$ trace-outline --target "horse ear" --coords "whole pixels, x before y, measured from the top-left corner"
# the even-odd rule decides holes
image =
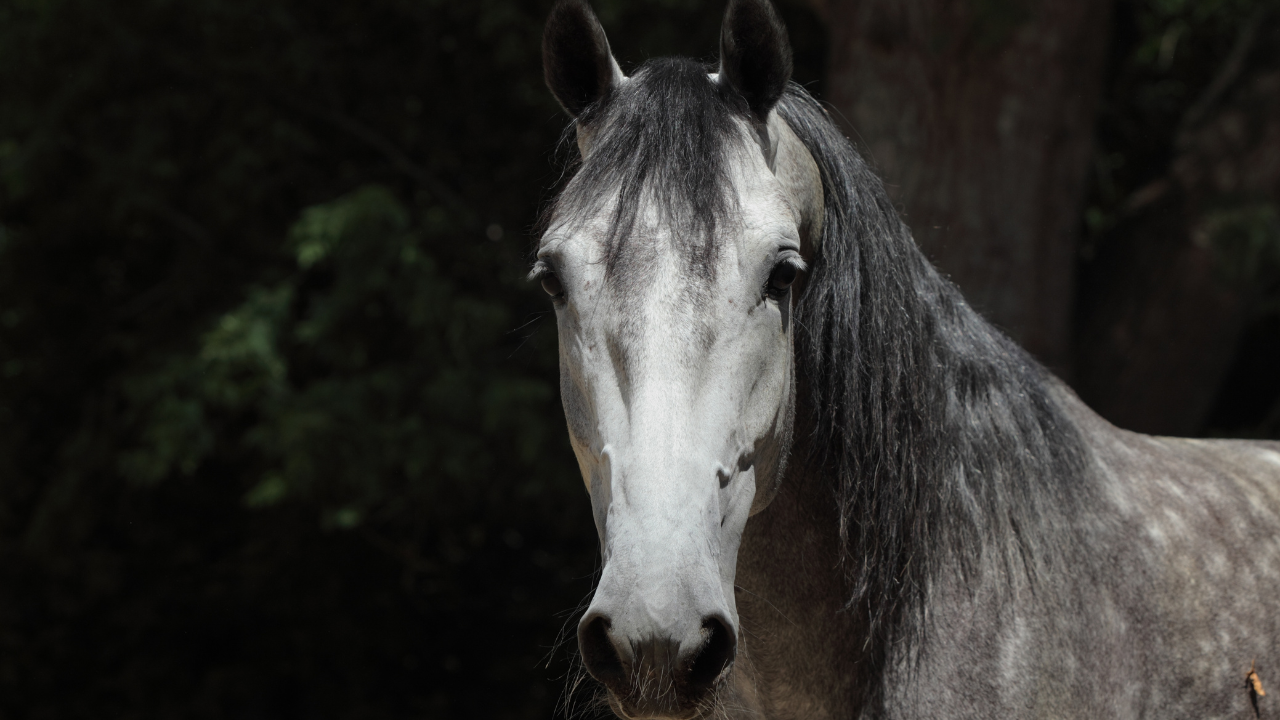
[[[620,68],[612,56],[603,27],[585,0],[560,0],[553,8],[544,30],[542,47],[545,82],[569,115],[576,117],[588,107],[607,95],[623,78]]]
[[[769,113],[782,96],[792,73],[792,54],[785,27],[770,0],[731,0],[722,23],[720,81],[737,91],[746,101],[751,110],[761,121],[765,121]]]

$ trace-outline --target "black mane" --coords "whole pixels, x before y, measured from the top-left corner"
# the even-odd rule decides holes
[[[892,631],[897,619],[914,619],[931,581],[948,563],[968,578],[985,567],[1004,572],[1025,571],[1030,579],[1068,548],[1085,492],[1086,445],[1054,396],[1055,379],[1023,350],[980,317],[922,255],[877,178],[815,100],[794,84],[777,109],[819,164],[825,195],[825,225],[797,316],[804,333],[798,335],[801,376],[807,384],[813,435],[810,458],[835,476],[847,575],[852,582],[851,602],[865,606],[876,634]]]
[[[795,456],[833,477],[851,604],[865,609],[878,639],[913,631],[897,622],[919,617],[930,582],[948,565],[970,578],[978,571],[1023,572],[1032,580],[1066,550],[1085,492],[1085,445],[1054,396],[1056,380],[1019,347],[983,320],[921,254],[875,175],[812,97],[792,83],[776,109],[809,150],[820,168],[826,204],[823,238],[809,261],[812,269],[797,309],[797,356],[801,386],[807,391],[799,409]],[[693,230],[676,238],[692,269],[709,268],[715,254],[714,229],[734,218],[727,167],[741,127],[735,119],[750,119],[746,103],[707,78],[708,68],[689,59],[664,59],[647,62],[627,83],[585,111],[578,121],[594,133],[593,150],[554,205],[562,215],[585,217],[613,197],[619,198],[608,240],[610,267],[626,262],[640,242],[630,242],[641,200],[657,203],[664,221]]]

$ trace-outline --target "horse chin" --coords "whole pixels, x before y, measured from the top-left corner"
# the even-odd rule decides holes
[[[704,697],[696,701],[691,701],[677,697],[674,692],[640,697],[633,691],[624,696],[620,696],[612,690],[608,691],[609,706],[616,715],[624,720],[700,720],[716,716],[716,691],[714,689]]]
[[[609,707],[622,720],[700,720],[717,716],[721,689],[725,684],[730,671],[727,667],[714,684],[702,691],[691,694],[688,687],[679,687],[670,676],[662,677],[652,674],[644,679],[633,677],[633,684],[619,692],[610,684],[605,685]]]

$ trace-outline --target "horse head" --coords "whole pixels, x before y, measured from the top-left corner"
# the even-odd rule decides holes
[[[615,61],[598,20],[583,0],[563,0],[553,9],[542,41],[547,84],[574,121],[582,164],[553,207],[532,274],[552,298],[558,322],[562,398],[573,448],[590,495],[603,558],[601,579],[577,632],[586,669],[609,689],[615,709],[628,716],[693,717],[711,707],[715,689],[729,674],[737,651],[739,628],[734,589],[738,546],[749,516],[767,506],[782,482],[792,435],[795,400],[792,300],[803,281],[804,260],[822,225],[822,185],[815,161],[774,109],[791,79],[791,53],[784,28],[768,0],[732,0],[723,22],[719,68],[679,59],[650,61],[627,78]]]

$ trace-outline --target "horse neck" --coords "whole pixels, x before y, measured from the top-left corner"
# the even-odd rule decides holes
[[[856,717],[874,687],[882,646],[868,644],[868,615],[858,607],[850,608],[848,586],[840,570],[845,559],[839,536],[834,530],[840,520],[828,474],[806,463],[797,455],[789,465],[783,485],[771,503],[748,521],[739,551],[736,581],[736,601],[743,632],[736,680],[743,707],[753,707],[763,715],[771,708],[822,708],[829,717]],[[797,436],[804,436],[804,430],[797,427]]]
[[[1064,545],[1062,531],[1080,511],[1087,495],[1086,451],[1080,432],[1062,400],[1070,392],[1024,351],[979,316],[952,285],[930,266],[907,234],[867,239],[862,250],[862,301],[856,331],[859,352],[853,413],[845,427],[846,453],[836,477],[846,555],[874,565],[850,569],[855,592],[870,608],[873,624],[886,635],[912,635],[929,600],[927,589],[948,573],[964,586],[994,572],[1004,578],[1001,584],[1036,581],[1037,569]]]
[[[815,679],[787,678],[799,689],[812,682],[840,685],[852,709],[868,698],[889,646],[920,641],[931,586],[945,575],[962,585],[993,571],[1006,579],[1033,578],[1047,557],[1072,544],[1067,534],[1091,493],[1086,450],[1067,389],[969,307],[954,286],[939,275],[918,250],[879,181],[813,98],[793,87],[779,110],[821,169],[825,218],[807,284],[796,310],[798,403],[791,461],[778,498],[748,523],[738,564],[745,631],[757,626],[767,648],[756,661],[788,671],[773,659],[800,652],[810,658],[791,667],[835,669]]]

